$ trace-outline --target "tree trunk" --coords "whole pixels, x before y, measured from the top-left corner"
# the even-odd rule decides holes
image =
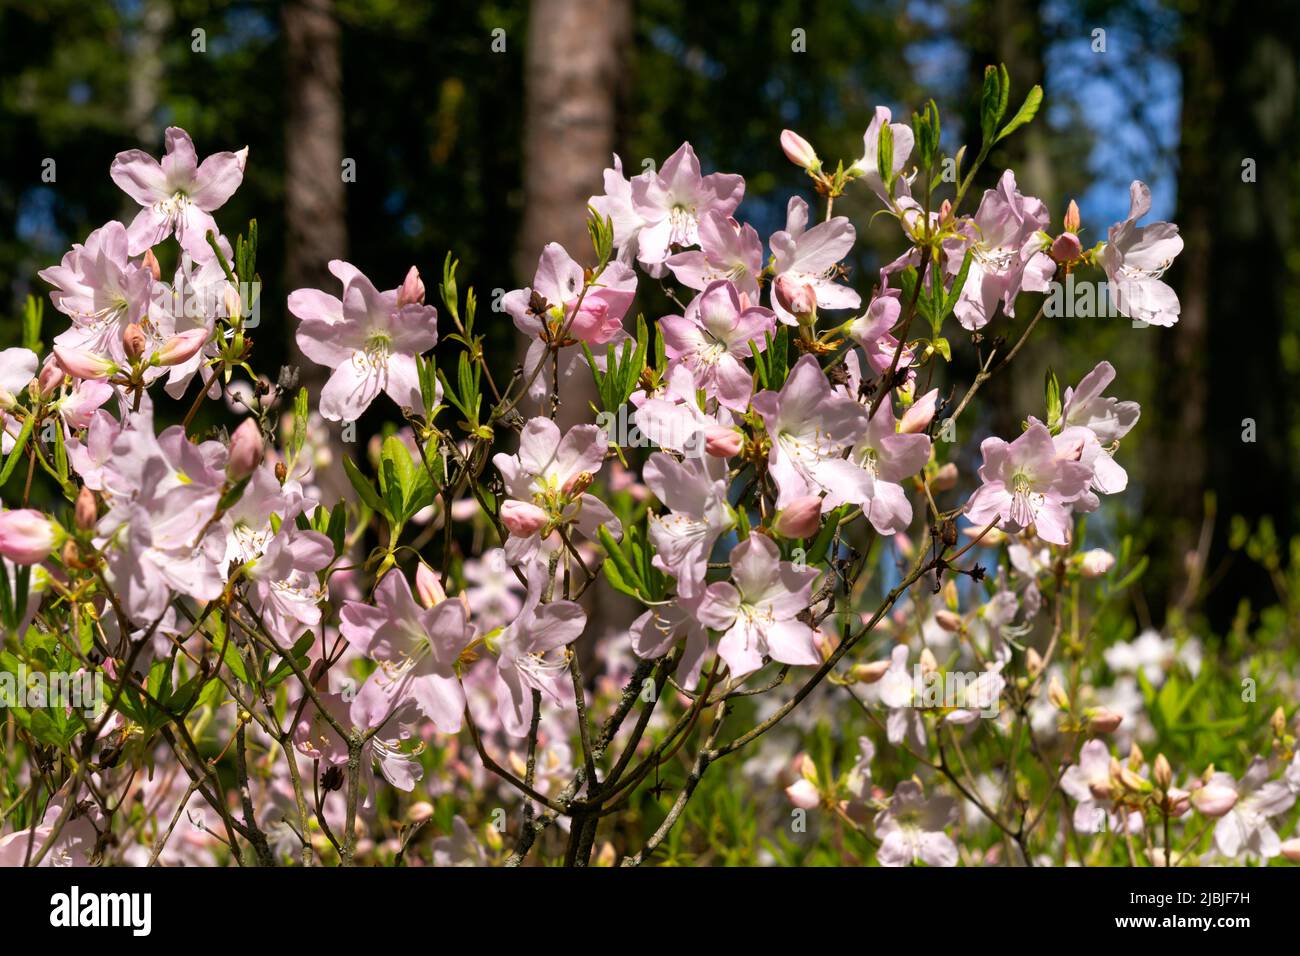
[[[516,249],[515,271],[520,284],[531,284],[543,246],[550,241],[559,242],[580,264],[593,264],[594,256],[586,225],[588,197],[603,191],[602,172],[611,164],[616,135],[618,94],[625,69],[632,17],[630,0],[531,0],[525,70],[525,134],[524,167],[525,209]],[[583,377],[563,393],[559,417],[563,426],[590,419],[589,400],[595,396],[594,383]]]
[[[286,174],[285,178],[286,250],[286,291],[307,287],[320,288],[337,294],[336,281],[328,271],[328,261],[347,254],[344,184],[342,177],[343,147],[343,112],[339,25],[334,14],[332,0],[289,0],[283,7],[282,22],[286,44]],[[288,344],[289,360],[300,368],[302,381],[316,398],[330,371],[304,358],[291,335]]]
[[[1281,357],[1288,278],[1285,254],[1294,238],[1290,176],[1300,141],[1297,119],[1296,64],[1300,49],[1296,20],[1282,0],[1197,5],[1187,22],[1180,60],[1184,88],[1178,218],[1187,245],[1172,275],[1182,303],[1180,323],[1161,334],[1156,439],[1157,467],[1151,469],[1150,512],[1158,518],[1156,546],[1176,575],[1200,519],[1202,482],[1218,503],[1210,567],[1231,556],[1226,542],[1230,518],[1240,515],[1253,524],[1270,517],[1284,543],[1293,529],[1290,409]],[[1215,631],[1228,628],[1240,601],[1248,598],[1255,608],[1275,599],[1267,575],[1238,553],[1211,595],[1206,608]],[[1162,596],[1177,598],[1180,581],[1165,582]]]

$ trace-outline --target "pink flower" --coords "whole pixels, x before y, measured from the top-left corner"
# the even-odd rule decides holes
[[[536,562],[527,570],[528,592],[518,615],[491,644],[497,653],[497,691],[498,713],[506,733],[520,738],[528,734],[533,715],[532,690],[540,691],[559,703],[559,683],[568,676],[563,659],[547,658],[548,653],[572,643],[583,633],[587,617],[580,606],[570,601],[555,601],[545,604],[540,603],[548,574],[545,562]]]
[[[329,538],[319,532],[299,530],[293,523],[285,523],[248,570],[250,601],[273,636],[285,645],[292,645],[304,631],[317,627],[321,621],[320,602],[328,597],[327,589],[318,581],[316,573],[326,568],[334,558],[334,548]]]
[[[72,376],[86,380],[104,380],[116,372],[118,367],[114,362],[88,350],[55,344],[52,351],[62,367]]]
[[[775,271],[772,299],[772,307],[778,319],[788,325],[798,325],[798,317],[782,304],[775,291],[776,283],[792,281],[811,287],[818,307],[831,310],[857,308],[861,301],[857,292],[834,281],[838,264],[852,248],[856,235],[854,228],[845,217],[835,217],[808,229],[809,211],[807,203],[799,197],[792,197],[788,204],[786,229],[773,234],[770,239]]]
[[[815,665],[821,662],[811,627],[797,617],[810,606],[813,583],[819,575],[816,570],[796,567],[790,562],[780,561],[777,545],[765,535],[755,533],[733,549],[730,558],[733,580],[709,584],[699,610],[699,619],[710,628],[724,632],[718,646],[718,654],[727,664],[734,680],[762,667],[764,656],[790,665]]]
[[[607,445],[606,434],[594,425],[574,426],[562,438],[558,426],[547,418],[530,419],[521,433],[519,452],[514,456],[498,453],[493,460],[504,481],[509,498],[522,504],[536,506],[550,522],[560,525],[573,525],[586,537],[596,539],[598,527],[605,526],[616,538],[622,535],[619,521],[602,501],[584,490],[602,466]],[[527,534],[511,534],[505,546],[506,557],[512,564],[529,563],[540,549],[539,527]],[[520,530],[529,530],[537,515],[527,508],[511,509],[515,515],[529,522]],[[503,519],[507,509],[503,502]]]
[[[996,189],[986,191],[973,220],[964,221],[965,241],[953,240],[948,243],[947,269],[953,276],[959,272],[967,249],[972,253],[971,264],[954,312],[963,327],[973,330],[981,328],[991,320],[1000,302],[1008,316],[1014,316],[1015,299],[1021,290],[1045,292],[1056,265],[1043,250],[1037,234],[1048,226],[1050,217],[1043,202],[1018,192],[1013,171],[1005,170]]]
[[[919,861],[929,866],[954,867],[959,859],[957,847],[944,831],[945,827],[956,823],[958,815],[955,801],[945,796],[936,796],[926,800],[919,784],[911,779],[898,784],[886,809],[880,812],[875,819],[875,834],[881,841],[876,860],[883,866],[900,867]]]
[[[638,234],[638,260],[647,267],[665,263],[673,246],[687,248],[700,242],[700,224],[711,210],[729,217],[743,198],[745,183],[741,176],[719,173],[703,176],[695,152],[689,143],[684,143],[662,166],[658,173],[647,172],[631,180],[631,206],[644,223]]]
[[[205,328],[187,330],[166,340],[155,354],[158,364],[165,366],[174,366],[183,364],[199,353],[207,342],[209,332]]]
[[[759,307],[745,306],[733,283],[721,280],[712,283],[686,307],[685,316],[667,316],[659,321],[668,358],[690,369],[699,388],[726,407],[742,413],[747,408],[753,385],[752,374],[742,362],[751,355],[751,341],[761,350],[765,347],[765,335],[776,331],[772,311]]]
[[[1102,256],[1102,264],[1111,285],[1116,307],[1121,314],[1136,320],[1167,327],[1177,323],[1180,312],[1180,305],[1174,290],[1160,278],[1182,250],[1183,244],[1176,225],[1166,222],[1156,222],[1140,228],[1135,223],[1151,210],[1150,188],[1136,179],[1130,186],[1130,212],[1126,220],[1110,227]]]
[[[626,337],[622,322],[635,296],[637,282],[633,271],[621,262],[611,262],[584,296],[585,281],[583,268],[557,243],[551,242],[544,247],[531,287],[510,292],[502,298],[502,306],[513,318],[517,328],[526,335],[537,337],[548,323],[557,330],[567,325],[569,336],[595,346],[615,342]],[[543,312],[534,311],[540,298]],[[593,349],[602,355],[605,349]]]
[[[884,400],[878,408],[861,440],[854,446],[845,464],[856,465],[856,469],[833,465],[840,477],[822,505],[826,511],[845,503],[857,504],[862,507],[873,527],[882,535],[891,535],[905,530],[912,521],[912,509],[900,482],[922,470],[930,459],[931,441],[927,435],[896,433],[892,403]]]
[[[741,224],[714,209],[701,219],[699,230],[701,250],[684,251],[669,257],[665,263],[680,283],[688,288],[704,291],[711,283],[726,279],[733,283],[741,294],[756,302],[759,295],[758,275],[762,272],[762,243],[755,229],[747,224]]]
[[[677,579],[678,595],[691,598],[704,589],[708,559],[718,538],[733,527],[735,518],[727,502],[726,466],[716,458],[689,459],[682,463],[661,451],[652,454],[644,469],[645,483],[670,510],[668,515],[649,514],[649,534],[655,548],[654,566]]]
[[[878,106],[872,120],[864,134],[864,155],[851,166],[850,170],[857,175],[883,200],[889,202],[889,197],[879,172],[878,152],[880,132],[883,125],[889,124],[893,138],[893,161],[891,167],[892,175],[897,176],[903,171],[914,145],[914,137],[910,126],[904,123],[892,123],[891,111],[886,107]]]
[[[158,244],[174,232],[183,249],[198,261],[214,258],[205,238],[208,231],[219,234],[211,213],[226,202],[242,182],[248,150],[214,153],[199,164],[193,142],[186,131],[170,126],[165,132],[166,154],[160,163],[141,150],[131,150],[117,154],[110,168],[110,175],[114,182],[143,207],[129,227],[130,253],[137,255]]]
[[[693,690],[697,687],[700,673],[709,645],[707,630],[697,616],[703,597],[703,593],[693,598],[678,597],[670,602],[652,606],[632,623],[629,629],[634,653],[642,659],[656,659],[665,655],[680,641],[684,641],[683,650],[677,669],[677,677],[685,689]]]
[[[55,525],[42,513],[33,509],[16,509],[0,514],[0,555],[18,565],[30,565],[39,563],[47,558],[57,543],[58,533]]]
[[[1269,780],[1269,767],[1265,760],[1256,756],[1239,782],[1222,771],[1213,775],[1206,785],[1231,788],[1237,792],[1237,799],[1229,810],[1218,818],[1214,832],[1215,847],[1226,857],[1233,858],[1244,852],[1267,860],[1280,854],[1280,840],[1269,819],[1289,811],[1296,801],[1296,795],[1284,780]]]
[[[890,332],[899,321],[901,314],[901,302],[898,290],[885,289],[872,300],[865,314],[854,320],[849,329],[849,334],[862,345],[869,368],[878,375],[882,375],[894,366],[894,353],[899,349],[899,342]],[[909,369],[914,360],[913,350],[905,348],[897,363],[897,371],[907,370],[909,381],[916,374]]]
[[[317,363],[335,369],[320,394],[319,411],[325,419],[351,421],[363,414],[380,391],[385,391],[399,407],[422,407],[415,356],[432,348],[437,342],[436,309],[431,306],[398,303],[398,288],[381,293],[354,265],[335,259],[328,268],[345,286],[342,300],[313,289],[299,289],[289,296],[288,309],[301,320],[295,337],[304,354]]]
[[[474,637],[462,602],[450,599],[426,610],[417,604],[404,575],[396,570],[388,572],[375,590],[373,606],[349,600],[341,610],[340,633],[362,654],[380,663],[382,686],[387,697],[394,701],[409,699],[444,733],[459,732],[466,699],[454,669],[461,653]]]
[[[843,453],[863,436],[867,427],[867,412],[855,400],[833,389],[814,356],[805,354],[795,364],[779,393],[767,390],[753,397],[752,405],[763,419],[770,439],[769,472],[778,488],[777,508],[785,508],[795,499],[832,489],[860,469],[842,458]]]
[[[25,348],[16,347],[0,350],[0,419],[5,411],[14,407],[19,394],[25,392],[29,384],[36,375],[39,364],[39,360],[35,353]]]
[[[41,271],[39,276],[52,286],[51,299],[57,309],[70,317],[73,324],[54,339],[56,344],[84,349],[126,363],[122,337],[127,326],[144,320],[150,313],[150,295],[154,280],[149,270],[129,258],[127,233],[123,224],[113,221],[89,234],[84,244],[75,244],[58,265]]]
[[[738,452],[740,435],[731,426],[731,416],[725,407],[719,407],[713,415],[706,413],[698,403],[698,386],[691,368],[681,362],[669,362],[666,384],[657,395],[642,399],[634,415],[635,427],[647,438],[662,448],[676,451],[686,457],[700,457],[702,453],[717,454],[708,451],[709,435],[714,436],[716,451],[724,451],[735,442]],[[736,440],[723,435],[720,430],[733,432]]]
[[[992,436],[981,444],[983,463],[979,473],[983,483],[966,505],[967,518],[980,527],[996,520],[1002,530],[1015,532],[1033,526],[1041,540],[1058,545],[1068,545],[1071,533],[1070,504],[1086,492],[1091,473],[1090,468],[1075,461],[1061,461],[1048,429],[1036,422],[1011,444]]]
[[[912,404],[905,412],[898,426],[899,432],[906,434],[922,433],[926,430],[933,419],[935,414],[938,395],[938,389],[932,389]]]

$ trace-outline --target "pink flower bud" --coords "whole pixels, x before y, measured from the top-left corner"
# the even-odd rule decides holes
[[[939,468],[931,482],[931,489],[942,491],[949,490],[956,486],[959,476],[958,468],[953,462],[947,462]]]
[[[906,411],[902,417],[899,429],[901,433],[915,434],[923,432],[934,418],[938,394],[938,389],[933,389],[912,404]]]
[[[1065,232],[1058,236],[1052,243],[1050,250],[1050,255],[1056,262],[1064,264],[1074,262],[1082,257],[1082,246],[1078,236],[1071,232]]]
[[[808,141],[793,131],[787,129],[782,131],[780,138],[781,146],[786,157],[795,165],[806,170],[812,170],[820,167],[821,163],[814,149]]]
[[[806,810],[815,809],[820,803],[820,796],[815,784],[804,777],[785,789],[786,796],[795,807]]]
[[[445,600],[447,596],[436,572],[427,565],[422,562],[417,566],[415,578],[416,590],[421,602],[430,609]]]
[[[802,319],[815,314],[817,302],[815,292],[811,285],[801,282],[786,273],[777,278],[774,291],[778,303],[789,312]]]
[[[34,509],[17,509],[0,514],[0,555],[19,565],[32,565],[45,560],[53,550],[57,542],[56,528],[44,514]]]
[[[424,304],[426,290],[416,267],[412,266],[408,272],[401,286],[398,290],[397,303],[399,308],[412,304]]]
[[[1282,856],[1294,863],[1300,863],[1300,837],[1295,837],[1284,841],[1280,845],[1280,851]]]
[[[961,630],[962,621],[960,616],[946,609],[942,609],[935,612],[935,620],[939,627],[944,630],[951,633],[955,633]]]
[[[738,455],[743,446],[743,435],[736,429],[718,425],[707,427],[705,434],[705,449],[708,454],[715,457],[726,458]]]
[[[1063,222],[1065,230],[1070,233],[1076,233],[1080,230],[1081,220],[1080,211],[1075,201],[1071,200],[1068,205],[1066,213]]]
[[[151,248],[145,251],[142,262],[143,266],[147,268],[155,281],[160,281],[161,277],[161,268],[159,262]]]
[[[814,495],[799,497],[778,514],[773,526],[777,534],[789,538],[807,538],[815,535],[820,526],[821,510],[821,497]]]
[[[142,328],[136,323],[129,323],[122,332],[122,342],[126,355],[134,360],[142,356],[148,344]]]
[[[38,378],[38,386],[43,397],[48,397],[54,393],[63,382],[66,376],[65,370],[55,358],[51,356],[42,368]]]
[[[513,536],[528,537],[539,532],[547,521],[546,512],[535,504],[515,500],[507,500],[502,504],[500,513],[501,521]]]
[[[1089,713],[1089,729],[1095,733],[1106,734],[1112,733],[1120,727],[1124,717],[1120,714],[1105,708],[1097,708]]]
[[[1080,556],[1080,573],[1087,578],[1095,578],[1105,575],[1114,567],[1116,560],[1114,556],[1105,550],[1100,548],[1089,550]]]
[[[850,669],[850,678],[857,683],[873,684],[879,681],[890,668],[891,662],[888,658],[856,665]]]
[[[89,530],[94,527],[98,519],[98,509],[94,492],[83,486],[79,493],[75,504],[74,515],[76,526],[82,530]]]
[[[59,345],[55,345],[52,350],[60,365],[72,376],[87,380],[104,380],[117,371],[115,363],[89,350]]]
[[[1238,799],[1238,794],[1236,790],[1226,785],[1217,783],[1210,783],[1205,786],[1193,791],[1191,799],[1196,810],[1204,816],[1212,818],[1222,817],[1233,809]]]
[[[187,361],[199,352],[206,343],[208,335],[207,329],[191,329],[177,335],[168,340],[157,353],[157,358],[160,365],[169,366],[178,365]]]
[[[232,480],[239,481],[251,475],[262,462],[264,455],[264,440],[256,419],[249,417],[242,422],[231,436],[227,473]]]

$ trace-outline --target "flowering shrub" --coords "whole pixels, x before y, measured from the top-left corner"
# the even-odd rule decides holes
[[[817,860],[905,864],[1300,859],[1300,840],[1276,832],[1300,790],[1300,762],[1282,710],[1268,723],[1269,752],[1231,767],[1206,766],[1178,728],[1245,726],[1208,710],[1198,644],[1149,631],[1132,643],[1102,636],[1109,606],[1143,570],[1130,549],[1083,548],[1085,517],[1127,486],[1121,443],[1140,418],[1106,360],[1069,388],[1047,372],[1044,407],[1027,411],[1022,432],[983,440],[978,474],[961,473],[957,435],[984,383],[1013,366],[1064,275],[1103,275],[1115,308],[1138,324],[1174,326],[1179,302],[1160,276],[1182,247],[1175,225],[1147,222],[1151,193],[1134,181],[1129,216],[1090,248],[1073,202],[1060,228],[1008,169],[976,202],[970,189],[995,144],[1035,117],[1038,88],[1009,116],[1006,70],[989,68],[982,93],[979,153],[944,155],[934,103],[903,124],[878,107],[857,161],[830,166],[794,131],[779,140],[825,202],[824,216],[792,197],[784,226],[766,240],[742,220],[743,177],[705,171],[688,142],[660,166],[627,179],[618,158],[590,203],[594,266],[553,243],[543,248],[532,284],[499,300],[528,346],[508,379],[487,357],[477,300],[448,257],[434,307],[416,267],[387,291],[348,262],[329,263],[337,287],[291,291],[286,301],[301,354],[330,371],[320,394],[256,373],[251,332],[261,320],[255,223],[231,243],[213,217],[241,183],[248,150],[199,157],[187,132],[169,128],[162,162],[134,149],[114,159],[110,176],[142,208],[129,226],[109,221],[41,274],[67,323],[42,358],[42,306],[29,301],[23,346],[0,352],[6,510],[0,516],[0,655],[14,752],[5,765],[0,859],[7,864],[110,863],[644,863],[655,859],[799,862],[810,824],[837,836]],[[868,190],[901,236],[899,255],[866,284],[846,274],[856,228],[833,205],[847,190]],[[350,489],[334,483],[330,452],[376,402],[396,419],[364,454],[341,461]],[[657,289],[678,305],[675,314],[629,320],[639,292]],[[193,422],[205,402],[224,402],[239,424],[200,435]],[[180,425],[154,422],[158,384],[190,406]],[[949,365],[967,342],[978,370],[964,390]],[[29,506],[43,484],[66,502],[45,512]],[[1154,739],[1186,763],[1143,753]],[[741,771],[743,797],[717,780]],[[564,398],[588,382],[589,408]],[[93,688],[75,707],[66,690]]]

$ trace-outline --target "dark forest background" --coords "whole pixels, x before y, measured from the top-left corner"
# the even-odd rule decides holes
[[[101,222],[132,212],[106,174],[115,152],[139,146],[159,156],[163,127],[175,123],[191,131],[200,153],[250,146],[246,183],[217,217],[229,235],[257,217],[264,296],[257,348],[263,370],[295,359],[283,304],[288,291],[307,284],[333,289],[325,261],[346,255],[384,288],[417,263],[432,290],[449,249],[483,299],[529,281],[543,242],[557,239],[578,256],[589,249],[583,207],[616,150],[632,174],[691,139],[707,168],[743,173],[749,185],[741,213],[765,236],[783,224],[786,199],[808,183],[778,149],[780,129],[797,128],[827,157],[857,158],[873,105],[888,104],[905,117],[929,95],[940,103],[947,151],[962,143],[984,64],[1006,62],[1016,103],[1034,82],[1046,87],[1046,107],[1036,123],[995,152],[992,167],[1015,166],[1023,191],[1042,197],[1059,219],[1070,197],[1080,201],[1090,244],[1127,213],[1127,182],[1142,177],[1155,191],[1155,217],[1178,221],[1187,247],[1168,276],[1182,300],[1182,321],[1172,329],[1135,330],[1120,320],[1061,319],[1032,339],[1017,381],[993,380],[978,430],[962,438],[969,457],[992,429],[1006,434],[1041,404],[1041,373],[1048,364],[1071,383],[1105,356],[1120,370],[1114,393],[1142,401],[1143,421],[1125,443],[1132,484],[1088,533],[1102,545],[1131,533],[1151,562],[1134,610],[1157,626],[1170,613],[1204,614],[1215,631],[1277,599],[1273,576],[1239,550],[1243,529],[1270,525],[1284,556],[1296,519],[1300,288],[1300,123],[1297,118],[1300,10],[1294,1],[988,0],[684,3],[656,0],[533,0],[529,3],[294,0],[284,3],[193,0],[0,0],[0,346],[18,342],[22,300],[47,293],[34,275]],[[867,292],[870,272],[899,249],[897,233],[858,195],[835,207],[857,224],[856,285]],[[514,331],[504,315],[491,326],[503,369],[513,363]],[[1187,554],[1207,548],[1206,571],[1189,584]],[[338,175],[344,159],[355,161],[355,183]],[[46,159],[56,162],[56,182],[41,181]],[[1255,421],[1255,442],[1242,441],[1245,419]],[[648,298],[640,304],[651,317],[661,305]]]

